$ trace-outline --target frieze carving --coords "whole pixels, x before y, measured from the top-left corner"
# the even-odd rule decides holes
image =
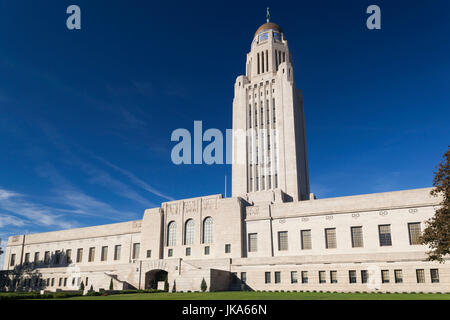
[[[202,201],[202,205],[203,209],[207,210],[208,209],[216,209],[217,207],[217,199],[213,198],[211,199],[203,199]]]
[[[12,242],[18,242],[20,238],[19,236],[13,236],[12,238]]]
[[[411,208],[410,210],[409,208],[409,213],[414,214],[418,212],[418,209],[416,208]]]
[[[305,222],[309,221],[309,218],[308,217],[305,217],[301,218],[302,223],[303,222]]]
[[[174,203],[176,204],[168,204],[167,206],[167,210],[169,214],[178,214],[178,210],[179,206],[178,203]]]
[[[132,227],[135,228],[140,228],[141,226],[141,221],[135,221],[132,223]]]
[[[360,216],[360,214],[358,213],[353,213],[352,216],[352,218],[359,218]]]
[[[254,216],[259,215],[259,207],[247,207],[247,215],[252,216]]]
[[[330,215],[329,215],[325,217],[327,219],[325,220],[330,220],[334,219],[334,216]]]
[[[282,224],[286,223],[286,220],[284,219],[282,219],[278,221],[280,222],[278,223]]]
[[[379,211],[379,215],[381,216],[385,216],[388,215],[388,211],[384,210],[383,211]]]
[[[187,213],[196,212],[197,210],[197,201],[193,200],[192,201],[188,201],[184,202],[184,212]]]

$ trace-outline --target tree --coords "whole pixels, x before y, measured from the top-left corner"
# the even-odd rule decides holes
[[[434,189],[429,193],[434,196],[442,196],[443,200],[440,205],[434,216],[426,222],[426,227],[421,238],[422,243],[430,247],[431,251],[427,252],[428,256],[428,260],[435,261],[444,262],[444,256],[450,254],[450,145],[449,150],[444,154],[443,159],[437,169],[433,182]]]
[[[169,287],[168,276],[166,276],[164,284],[164,291],[167,292],[169,291]]]
[[[89,290],[89,292],[93,292],[94,291],[92,283]]]
[[[110,280],[109,290],[114,290],[113,281],[112,277]]]
[[[85,282],[81,281],[79,290],[82,291],[84,291],[85,287],[84,283]]]
[[[207,290],[207,284],[204,278],[203,277],[201,284],[201,291],[204,292]]]

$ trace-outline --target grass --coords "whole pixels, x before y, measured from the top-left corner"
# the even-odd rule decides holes
[[[203,293],[199,292],[185,293],[148,293],[126,294],[121,294],[105,296],[82,296],[67,298],[63,300],[450,300],[450,293],[443,294],[425,293],[392,293],[388,294],[378,293],[348,293],[292,292],[212,292]]]

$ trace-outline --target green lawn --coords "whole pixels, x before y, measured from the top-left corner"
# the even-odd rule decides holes
[[[373,293],[331,293],[309,292],[218,292],[206,293],[194,292],[192,293],[150,293],[128,294],[122,294],[106,296],[84,296],[68,298],[63,300],[450,300],[450,293],[442,294],[411,294],[393,293],[389,294]]]

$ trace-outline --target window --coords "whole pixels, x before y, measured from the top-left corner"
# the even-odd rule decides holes
[[[410,244],[411,245],[420,245],[421,243],[420,239],[421,233],[421,227],[420,222],[418,223],[408,223],[409,238]]]
[[[34,263],[36,263],[36,265],[39,261],[39,252],[35,252],[34,257]]]
[[[301,274],[302,280],[302,284],[307,284],[308,282],[308,271],[302,271]]]
[[[167,246],[175,246],[176,244],[176,223],[175,221],[171,221],[168,225],[167,242]]]
[[[84,249],[80,248],[78,249],[77,250],[77,257],[76,261],[77,263],[81,263],[82,262],[83,250]]]
[[[63,285],[65,288],[67,285],[67,278],[64,278]]]
[[[417,283],[425,283],[425,276],[424,269],[416,269],[416,273]]]
[[[387,270],[381,270],[382,279],[382,283],[389,283],[389,271]]]
[[[431,281],[433,283],[439,283],[439,274],[438,269],[430,269]]]
[[[50,262],[50,253],[49,251],[45,251],[44,258],[44,262],[45,264],[49,264]]]
[[[225,244],[225,253],[231,253],[231,244]]]
[[[56,278],[51,278],[51,286],[54,286],[54,282],[56,281],[54,281],[55,279]]]
[[[210,253],[210,247],[209,246],[205,246],[204,250],[204,254],[207,255],[211,254]]]
[[[350,284],[357,283],[356,272],[355,270],[349,270],[349,282]]]
[[[269,272],[265,272],[265,282],[266,284],[271,283],[271,273]]]
[[[88,261],[90,262],[94,261],[95,257],[95,247],[91,247],[90,249],[89,247],[89,254]]]
[[[312,248],[311,234],[311,230],[301,230],[301,249],[304,250],[308,250]]]
[[[105,261],[107,260],[108,248],[107,246],[103,246],[102,248],[101,255],[101,261]]]
[[[114,252],[114,260],[120,260],[121,254],[121,245],[115,245]]]
[[[135,259],[139,259],[140,253],[140,243],[134,243],[133,246],[133,253],[132,258]]]
[[[363,238],[362,227],[360,226],[356,227],[351,227],[351,231],[352,245],[353,248],[358,247],[363,247]]]
[[[184,245],[190,245],[194,244],[194,220],[192,219],[190,219],[186,221],[185,226],[185,230]]]
[[[10,265],[11,266],[15,266],[15,264],[16,254],[11,254]]]
[[[328,249],[336,248],[336,229],[334,228],[327,228],[329,229],[325,229],[326,247]]]
[[[390,246],[392,245],[391,236],[391,230],[390,225],[379,225],[379,236],[380,246]]]
[[[85,284],[87,287],[88,285],[88,277],[86,277]]]
[[[361,270],[361,282],[363,283],[367,283],[368,281],[368,271],[366,270]]]
[[[247,279],[246,276],[246,272],[241,272],[241,280],[244,284],[245,283]]]
[[[146,255],[147,258],[150,258],[151,256],[151,250],[147,250]]]
[[[207,244],[213,242],[213,219],[210,217],[208,217],[204,219],[203,224],[203,243]]]
[[[284,251],[288,250],[288,232],[286,231],[282,231],[278,232],[278,247],[279,251]]]
[[[326,275],[325,271],[319,271],[319,283],[326,283]]]
[[[297,272],[298,271],[291,271],[291,283],[293,284],[298,283]]]
[[[25,262],[25,264],[29,264],[30,260],[30,253],[26,253],[25,256],[24,264]]]
[[[394,270],[395,283],[402,283],[403,281],[402,270]]]
[[[257,250],[257,233],[252,233],[248,235],[249,239],[249,244],[248,251],[251,252],[256,252]]]
[[[67,249],[66,252],[66,262],[67,264],[71,264],[72,262],[71,255],[72,257],[72,251],[71,249]]]
[[[281,281],[281,272],[277,271],[276,273],[275,271],[275,283],[280,283]]]
[[[63,278],[59,278],[58,282],[58,286],[61,287],[62,286],[62,282]]]
[[[337,280],[337,271],[330,271],[330,281],[331,283],[335,283],[339,282]]]
[[[61,253],[58,249],[56,252],[55,250],[54,260],[54,264],[58,265],[59,263],[60,265],[60,259]]]
[[[186,250],[185,254],[186,252],[186,256],[190,256],[191,254],[191,248],[189,247],[187,247]]]
[[[168,249],[168,257],[172,257],[173,255],[173,249]]]

